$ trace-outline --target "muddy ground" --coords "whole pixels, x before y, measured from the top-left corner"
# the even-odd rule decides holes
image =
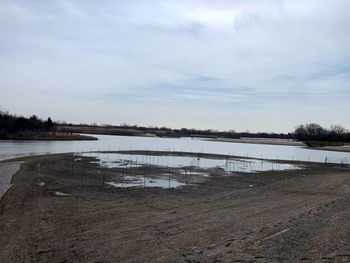
[[[310,165],[308,169],[279,172],[265,172],[253,174],[225,174],[219,170],[210,172],[211,176],[205,179],[195,178],[188,186],[175,189],[141,188],[114,188],[103,183],[123,173],[122,169],[103,169],[89,162],[89,157],[76,161],[65,154],[27,158],[13,178],[12,187],[0,202],[0,262],[350,262],[350,168]],[[141,169],[149,177],[165,172],[154,166],[134,170],[135,174]]]
[[[11,186],[12,178],[13,174],[15,174],[20,168],[21,162],[11,162],[7,163],[0,163],[0,201],[2,198]]]

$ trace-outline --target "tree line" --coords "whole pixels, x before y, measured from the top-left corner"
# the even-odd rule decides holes
[[[233,130],[227,131],[221,131],[210,129],[206,129],[202,130],[198,129],[190,128],[173,129],[166,127],[158,127],[154,126],[148,127],[133,125],[121,124],[123,125],[114,125],[80,124],[76,125],[72,124],[62,123],[58,125],[66,126],[100,128],[115,128],[123,130],[135,130],[145,132],[153,133],[159,136],[172,137],[216,137],[238,139],[243,137],[250,138],[292,139],[302,141],[345,142],[350,142],[350,133],[347,129],[340,125],[333,125],[328,129],[323,127],[318,124],[314,123],[298,125],[293,132],[287,133],[275,133],[259,132],[255,133],[247,131],[248,132],[237,132]]]
[[[237,132],[233,130],[227,131],[221,131],[209,129],[204,130],[183,128],[179,129],[173,129],[165,127],[146,127],[134,125],[128,125],[124,124],[116,126],[108,125],[69,124],[63,123],[53,123],[50,117],[46,120],[42,120],[35,115],[30,116],[28,118],[11,114],[6,111],[0,111],[0,133],[6,133],[26,131],[51,131],[55,130],[57,126],[75,126],[80,127],[84,126],[91,127],[116,128],[124,130],[133,129],[144,132],[152,132],[157,135],[161,136],[172,137],[216,137],[238,139],[243,137],[254,138],[269,138],[290,139],[294,139],[305,142],[309,141],[332,142],[350,142],[350,131],[340,125],[332,125],[329,129],[325,128],[318,124],[313,123],[298,125],[292,133],[267,133]]]
[[[348,130],[342,126],[340,125],[332,125],[329,129],[325,128],[318,124],[314,123],[309,123],[311,124],[299,125],[297,126],[294,132],[294,135],[295,139],[302,141],[317,141],[340,142],[350,142],[350,134]]]
[[[49,131],[53,130],[55,125],[51,119],[50,116],[47,120],[43,120],[39,118],[35,115],[31,115],[33,116],[27,118],[22,116],[13,115],[9,113],[6,111],[0,111],[0,132],[3,133],[19,132],[28,131]]]
[[[146,133],[152,133],[158,136],[171,137],[214,137],[212,138],[220,137],[225,138],[238,139],[242,137],[259,138],[274,138],[293,139],[293,133],[273,133],[261,132],[253,133],[248,131],[244,132],[237,132],[233,130],[225,131],[220,131],[212,129],[204,129],[186,128],[174,129],[166,127],[162,127],[152,126],[147,127],[135,125],[129,125],[125,124],[117,125],[111,125],[105,124],[99,125],[95,123],[91,124],[75,124],[62,122],[58,122],[57,125],[63,127],[69,127],[86,128],[84,127],[93,128],[114,129],[126,130],[125,131],[131,130],[135,130],[140,131]],[[125,135],[129,135],[126,132]],[[120,136],[122,133],[120,131]]]

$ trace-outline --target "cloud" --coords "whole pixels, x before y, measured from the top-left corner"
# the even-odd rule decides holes
[[[35,113],[43,115],[49,112],[60,118],[74,121],[118,123],[129,119],[132,124],[137,122],[185,126],[189,123],[199,127],[223,129],[290,130],[298,123],[311,119],[327,125],[331,120],[327,110],[337,115],[344,125],[350,126],[348,119],[343,112],[350,109],[344,99],[349,95],[350,39],[349,31],[350,18],[347,14],[350,4],[347,0],[322,1],[278,0],[161,1],[76,1],[72,0],[56,1],[13,1],[5,0],[0,2],[0,85],[3,106],[17,113]],[[233,111],[236,115],[248,116],[233,124],[210,117],[203,117],[197,124],[198,115],[181,122],[183,112],[178,111],[178,107],[207,116]],[[48,101],[57,100],[57,108],[44,101],[40,107],[34,107],[30,101],[18,99],[18,93],[25,97],[44,98]],[[60,113],[58,104],[63,107],[72,102],[86,110],[74,114]],[[266,125],[258,121],[259,114],[267,115],[272,113],[284,121],[270,122]],[[172,118],[154,112],[165,110],[172,113]],[[108,112],[124,112],[122,117]],[[327,109],[322,109],[322,105],[332,105]]]

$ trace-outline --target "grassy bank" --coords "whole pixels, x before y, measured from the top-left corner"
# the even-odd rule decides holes
[[[76,134],[72,134],[59,132],[31,132],[27,131],[29,132],[22,132],[6,133],[0,134],[0,139],[3,140],[46,140],[63,141],[84,140],[96,140],[98,139],[92,136]]]

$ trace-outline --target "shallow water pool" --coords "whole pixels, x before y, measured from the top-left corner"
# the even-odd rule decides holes
[[[183,167],[189,169],[192,167],[197,167],[203,169],[211,169],[215,168],[224,170],[226,172],[239,172],[248,173],[266,171],[274,170],[279,171],[300,169],[300,166],[284,163],[268,161],[264,160],[252,159],[236,158],[224,159],[208,158],[192,156],[162,155],[156,155],[156,152],[152,155],[129,154],[119,153],[88,152],[79,154],[76,156],[90,157],[96,159],[99,164],[103,167],[110,168],[117,168],[126,167],[133,168],[142,166],[151,165],[166,167],[177,168]]]

